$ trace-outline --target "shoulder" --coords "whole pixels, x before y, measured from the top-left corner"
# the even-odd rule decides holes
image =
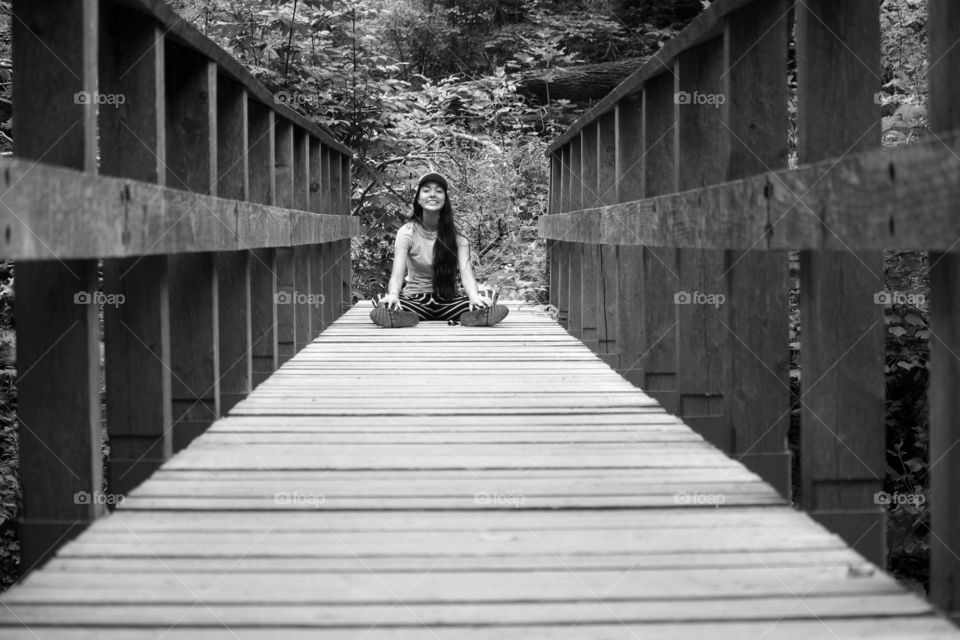
[[[399,244],[408,244],[411,242],[413,235],[415,223],[411,221],[406,223],[397,230],[396,237],[396,242]]]
[[[465,235],[458,230],[456,236],[456,242],[458,247],[469,247],[469,241]]]

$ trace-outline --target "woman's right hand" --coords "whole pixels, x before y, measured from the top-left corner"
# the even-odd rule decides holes
[[[380,298],[380,304],[385,306],[389,309],[401,309],[398,295],[393,293],[389,293]]]

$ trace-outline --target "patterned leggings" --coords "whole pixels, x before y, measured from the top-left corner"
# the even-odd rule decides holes
[[[399,299],[402,309],[415,311],[421,321],[456,321],[462,313],[469,310],[469,300],[467,296],[460,296],[450,299],[438,299],[432,293],[412,294],[402,293]],[[377,305],[381,301],[378,296]]]

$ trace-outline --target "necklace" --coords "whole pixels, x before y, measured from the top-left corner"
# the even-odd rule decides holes
[[[428,240],[432,240],[436,239],[437,235],[437,230],[428,230],[422,223],[418,223],[415,228],[419,234],[423,237]]]

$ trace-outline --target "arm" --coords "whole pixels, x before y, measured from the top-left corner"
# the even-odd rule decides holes
[[[493,303],[487,297],[479,295],[478,289],[472,269],[470,258],[471,252],[468,240],[465,237],[458,235],[457,240],[458,262],[461,281],[466,294],[470,301],[470,309],[477,307],[487,307]]]
[[[406,270],[406,259],[409,248],[409,241],[405,239],[401,239],[401,233],[398,232],[395,242],[393,262],[390,279],[388,285],[388,293],[381,299],[381,303],[387,305],[388,308],[401,308],[399,301],[399,293],[401,289]]]

